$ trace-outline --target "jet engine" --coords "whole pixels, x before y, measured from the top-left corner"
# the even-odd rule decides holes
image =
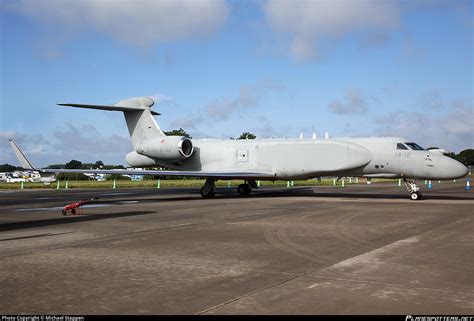
[[[182,161],[188,158],[193,154],[194,148],[191,140],[185,137],[181,136],[166,136],[162,137],[159,137],[143,142],[137,152],[139,154],[158,159],[162,160],[175,162],[176,161]]]

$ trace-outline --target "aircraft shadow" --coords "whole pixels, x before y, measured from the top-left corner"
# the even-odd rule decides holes
[[[59,218],[55,218],[32,221],[14,222],[0,224],[0,232],[38,227],[52,226],[56,225],[77,223],[115,218],[136,216],[156,213],[152,211],[131,211],[129,212],[116,213],[104,214],[86,215],[68,216]]]
[[[303,197],[326,198],[338,198],[361,199],[408,199],[408,194],[371,193],[343,192],[314,192],[312,188],[303,187],[298,189],[284,190],[258,191],[253,191],[249,196],[241,196],[233,191],[222,190],[218,190],[215,199],[234,199],[238,198],[249,199],[253,198],[258,199],[285,197]],[[140,203],[155,202],[162,202],[185,201],[202,199],[203,200],[210,200],[201,198],[201,197],[197,191],[194,196],[179,196],[171,197],[149,198],[132,198]],[[474,200],[474,197],[445,195],[427,195],[427,193],[423,193],[423,200]],[[107,201],[113,203],[117,201]],[[189,194],[188,190],[185,194]]]

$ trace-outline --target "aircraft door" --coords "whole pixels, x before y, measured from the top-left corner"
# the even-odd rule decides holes
[[[383,155],[381,158],[381,165],[383,165],[386,173],[398,173],[399,171],[399,160],[396,156],[395,158],[394,152],[396,149],[396,144],[392,142],[387,142],[384,144]]]

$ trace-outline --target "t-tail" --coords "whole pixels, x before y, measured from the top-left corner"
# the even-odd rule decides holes
[[[123,111],[133,146],[136,151],[141,150],[143,142],[158,138],[167,136],[163,133],[153,117],[153,115],[161,115],[150,108],[154,105],[154,101],[148,97],[137,97],[121,101],[112,106],[62,103],[57,105],[63,106],[83,108],[104,110],[109,111]]]

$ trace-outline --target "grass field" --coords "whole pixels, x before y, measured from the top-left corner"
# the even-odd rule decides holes
[[[192,187],[199,188],[203,186],[205,181],[204,179],[183,179],[181,180],[151,180],[135,181],[121,180],[111,181],[60,181],[47,185],[40,183],[27,182],[23,183],[23,189],[35,189],[44,188],[49,189],[66,188],[70,189],[81,188],[115,188],[130,188],[187,187]],[[316,180],[293,181],[289,183],[286,181],[259,181],[260,186],[280,186],[284,187],[289,185],[292,186],[334,186],[334,179],[323,179],[320,183]],[[234,180],[226,181],[222,180],[215,183],[219,187],[236,187],[244,182],[241,180]],[[0,189],[22,189],[22,183],[0,183]],[[344,181],[344,185],[355,184],[366,184],[366,179],[354,179],[350,180],[346,178]],[[372,179],[372,183],[383,182],[393,182],[393,184],[398,184],[398,180],[382,179]],[[342,187],[342,180],[335,183],[335,184]]]

